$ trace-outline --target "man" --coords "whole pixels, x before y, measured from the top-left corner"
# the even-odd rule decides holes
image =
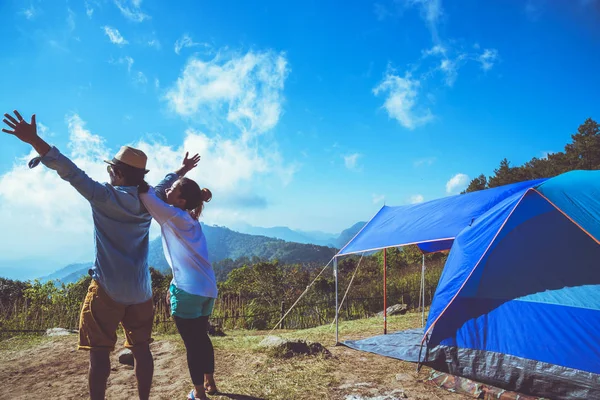
[[[90,178],[70,160],[38,136],[35,115],[31,119],[31,124],[25,121],[15,109],[15,118],[7,113],[3,121],[10,129],[1,130],[31,145],[40,156],[30,162],[31,169],[41,162],[47,167],[56,171],[62,179],[70,183],[91,205],[95,231],[96,260],[90,272],[92,280],[81,310],[78,349],[90,350],[89,385],[90,399],[95,400],[104,400],[107,381],[110,373],[110,352],[114,350],[117,338],[116,333],[119,322],[123,327],[126,338],[125,347],[130,348],[134,356],[139,398],[145,400],[149,398],[153,372],[153,361],[150,348],[154,312],[152,298],[151,280],[148,265],[149,232],[151,217],[139,199],[138,187],[145,179],[147,157],[143,152],[125,145],[111,161],[106,161],[111,184],[97,182]],[[164,197],[164,192],[178,178],[197,165],[199,158],[186,159],[180,170],[157,186],[156,191]]]

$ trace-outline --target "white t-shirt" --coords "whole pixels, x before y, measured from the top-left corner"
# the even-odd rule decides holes
[[[168,204],[157,197],[153,188],[150,188],[149,192],[139,196],[148,211],[161,227],[164,253],[166,259],[172,269],[173,275],[172,283],[178,288],[188,293],[211,298],[217,298],[218,293],[215,275],[212,267],[208,259],[208,253],[206,240],[199,222],[193,219],[188,212]]]

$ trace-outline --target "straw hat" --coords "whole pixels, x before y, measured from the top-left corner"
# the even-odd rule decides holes
[[[149,172],[146,168],[147,158],[146,154],[142,151],[129,146],[122,146],[118,153],[114,157],[112,160],[105,160],[106,163],[115,166],[123,165],[124,164],[134,168],[144,170],[145,173]]]

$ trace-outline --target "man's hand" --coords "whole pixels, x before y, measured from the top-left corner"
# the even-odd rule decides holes
[[[50,151],[51,147],[42,139],[37,135],[36,117],[34,113],[31,118],[31,123],[27,123],[22,117],[18,111],[14,109],[14,113],[17,119],[16,119],[7,113],[3,115],[6,117],[3,121],[10,129],[3,128],[1,131],[15,136],[20,140],[33,146],[40,156],[43,156]]]
[[[191,170],[196,167],[201,158],[199,154],[195,154],[192,158],[188,158],[190,152],[186,152],[186,154],[182,163],[182,165],[180,169],[175,172],[178,174],[181,178]]]
[[[36,117],[34,113],[31,118],[31,123],[28,124],[22,117],[18,111],[14,109],[14,113],[17,119],[13,118],[10,114],[7,113],[3,115],[6,117],[3,121],[12,130],[6,129],[2,129],[2,133],[3,132],[14,135],[22,141],[26,143],[32,144],[38,137],[37,132],[36,121]]]

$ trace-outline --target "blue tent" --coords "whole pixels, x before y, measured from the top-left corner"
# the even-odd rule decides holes
[[[547,180],[527,182],[444,199],[409,207],[382,209],[338,255],[348,254],[406,244],[417,244],[426,252],[432,243],[445,243],[451,250],[436,291],[422,339],[425,345],[421,361],[437,369],[515,391],[558,399],[588,399],[600,397],[600,171],[573,171]],[[380,339],[370,338],[362,344],[348,343],[353,347],[403,359],[397,352],[393,335]]]

